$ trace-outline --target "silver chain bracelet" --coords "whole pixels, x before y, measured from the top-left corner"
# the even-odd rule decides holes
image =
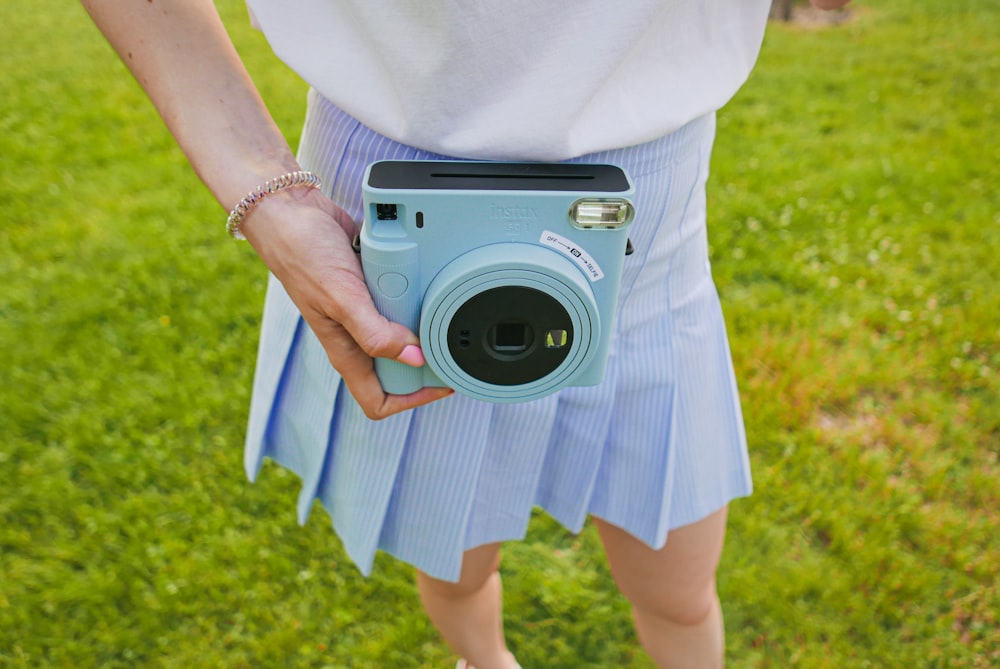
[[[245,218],[259,202],[268,196],[285,189],[300,186],[311,188],[320,188],[320,178],[312,172],[300,170],[288,173],[266,182],[243,197],[230,213],[226,223],[226,229],[233,238],[239,240],[246,240],[241,230],[241,226]]]

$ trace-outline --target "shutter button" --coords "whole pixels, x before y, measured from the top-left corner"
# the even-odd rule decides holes
[[[393,272],[387,272],[378,277],[378,286],[381,293],[387,297],[392,298],[397,298],[403,295],[408,288],[408,280],[404,275]]]

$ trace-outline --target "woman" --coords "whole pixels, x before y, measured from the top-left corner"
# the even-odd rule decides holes
[[[639,638],[659,667],[721,667],[724,625],[714,583],[730,500],[751,492],[745,439],[721,314],[707,264],[704,193],[716,111],[742,84],[757,56],[769,0],[638,0],[633,3],[560,3],[521,0],[498,8],[459,2],[301,0],[250,0],[250,8],[278,54],[313,86],[299,159],[289,149],[248,76],[210,0],[84,1],[84,5],[146,91],[201,178],[228,211],[230,231],[246,237],[271,271],[247,443],[247,467],[252,478],[266,455],[303,476],[302,515],[317,497],[324,503],[348,552],[366,574],[378,548],[416,565],[419,592],[429,616],[467,668],[510,669],[519,665],[503,643],[499,544],[522,536],[533,506],[541,505],[574,531],[593,517],[618,585],[633,607]],[[351,245],[360,211],[360,178],[365,165],[378,158],[449,158],[619,162],[634,176],[638,216],[630,232],[638,250],[626,267],[607,381],[595,388],[575,388],[523,405],[487,405],[431,387],[400,397],[382,392],[371,361],[381,356],[419,367],[425,362],[416,335],[375,311]],[[842,7],[848,0],[812,0],[820,8]]]

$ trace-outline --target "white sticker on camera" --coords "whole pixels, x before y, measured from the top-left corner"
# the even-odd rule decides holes
[[[604,273],[597,262],[584,250],[575,244],[569,239],[557,233],[546,230],[541,233],[540,243],[553,249],[563,254],[578,265],[592,283],[604,279]]]

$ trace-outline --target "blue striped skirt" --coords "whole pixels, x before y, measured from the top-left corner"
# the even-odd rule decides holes
[[[752,490],[744,428],[720,304],[710,271],[706,232],[705,186],[715,129],[714,115],[707,115],[649,144],[583,156],[571,162],[616,163],[627,170],[636,184],[636,217],[629,233],[637,251],[626,259],[613,343],[605,381],[599,386],[569,388],[537,401],[520,404],[486,404],[459,395],[376,423],[365,418],[278,281],[271,277],[267,292],[245,452],[247,475],[255,480],[265,456],[296,473],[303,481],[297,509],[302,523],[318,498],[350,557],[368,575],[377,551],[381,549],[440,579],[458,580],[464,551],[482,544],[523,538],[533,509],[540,506],[571,531],[579,531],[590,513],[618,526],[656,549],[665,544],[670,530],[701,519]],[[302,166],[321,175],[327,194],[359,221],[362,215],[361,184],[366,165],[378,159],[446,159],[390,140],[369,129],[312,92],[299,157]]]

